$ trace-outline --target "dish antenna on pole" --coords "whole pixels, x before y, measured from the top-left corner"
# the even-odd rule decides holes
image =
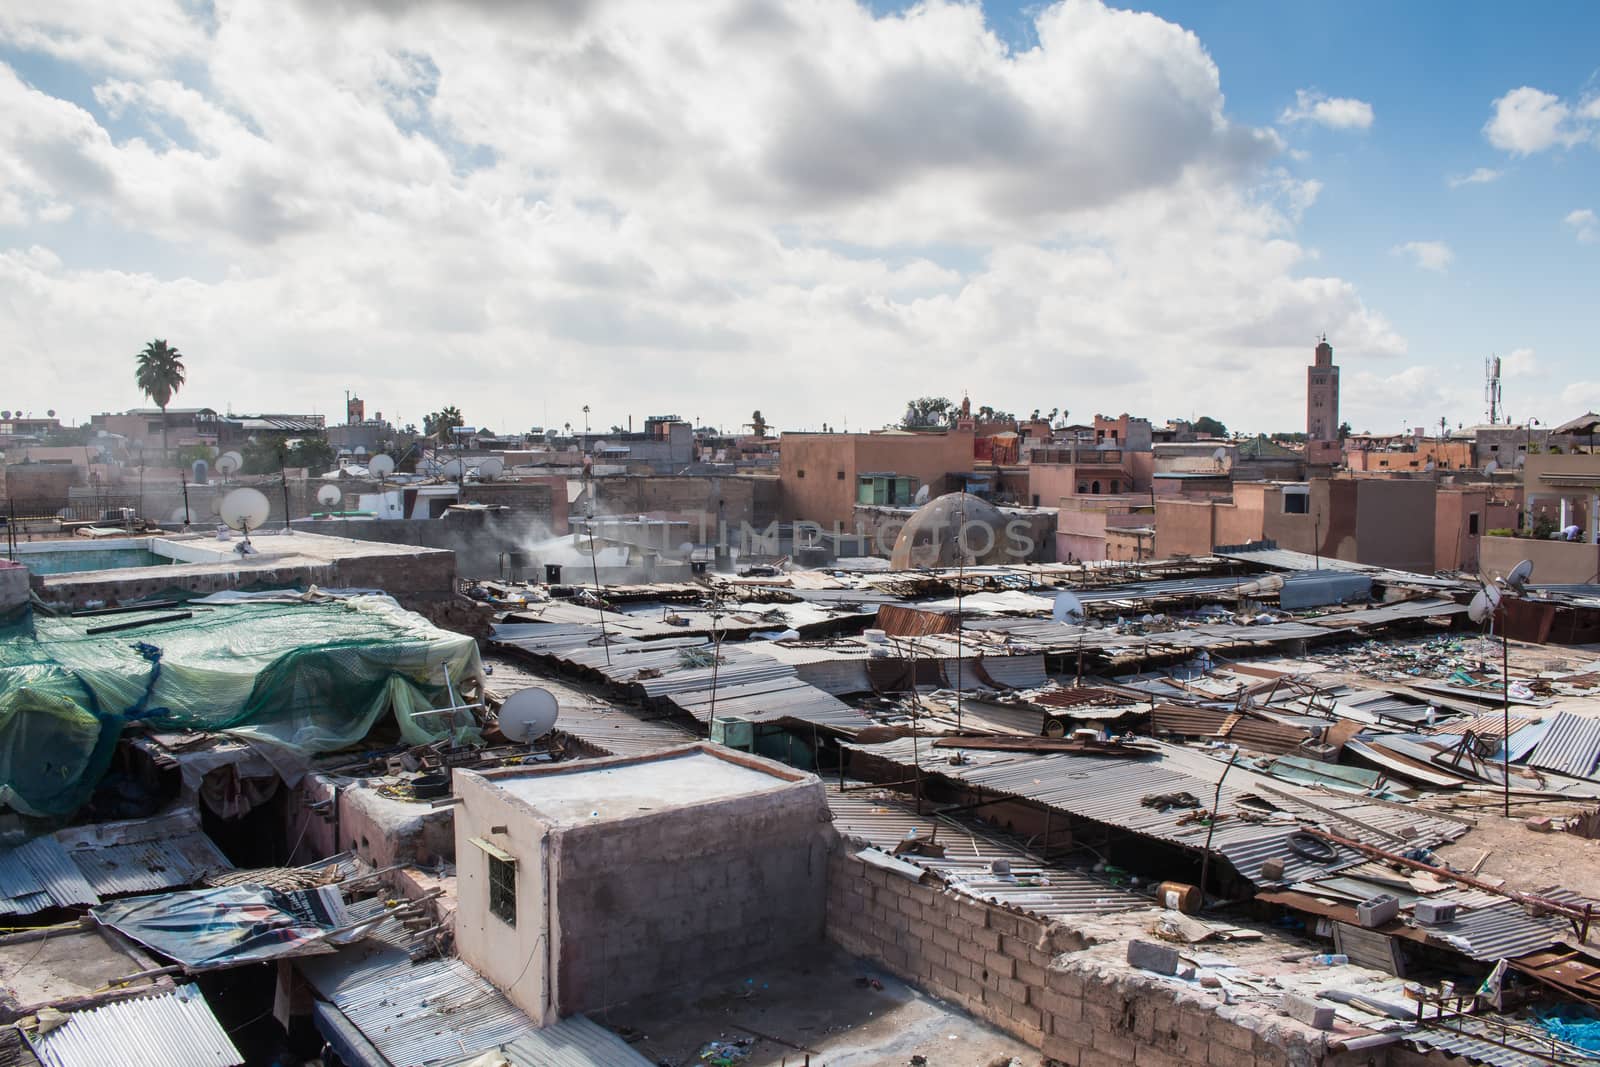
[[[1495,460],[1491,459],[1483,468],[1482,473],[1486,476],[1491,476],[1500,469],[1500,464]]]
[[[1504,579],[1505,584],[1511,588],[1521,592],[1532,575],[1535,566],[1531,560],[1524,559],[1514,566]]]
[[[918,506],[924,505],[928,502],[930,495],[930,487],[927,485],[923,485],[918,490],[914,498],[914,504]]]
[[[1475,623],[1482,623],[1493,617],[1502,599],[1503,595],[1500,590],[1489,584],[1484,584],[1470,602],[1468,608],[1469,618]]]
[[[320,504],[330,507],[339,503],[342,499],[343,493],[336,485],[324,485],[318,490],[317,499]]]
[[[1062,591],[1055,598],[1052,613],[1054,621],[1062,623],[1083,621],[1086,616],[1085,610],[1080,600],[1072,592]]]
[[[216,470],[224,479],[236,473],[241,469],[243,462],[242,456],[237,451],[229,451],[222,454],[216,461]]]
[[[498,477],[504,470],[504,461],[496,457],[485,458],[480,462],[477,469],[478,477],[482,480],[491,481]]]
[[[386,453],[379,453],[371,457],[367,465],[370,473],[377,476],[381,482],[383,478],[395,470],[395,460]]]
[[[499,710],[498,725],[501,732],[511,740],[524,743],[531,742],[548,733],[555,726],[559,713],[559,704],[555,696],[543,688],[533,687],[518,691],[509,696]]]
[[[219,514],[225,525],[244,534],[243,552],[253,551],[250,547],[249,534],[252,529],[259,529],[268,519],[270,512],[270,502],[266,495],[254,488],[242,487],[229,492],[220,503]]]
[[[1214,450],[1212,456],[1219,469],[1224,468],[1227,458],[1227,451],[1224,447],[1219,447]]]
[[[442,465],[439,473],[444,477],[448,479],[454,479],[459,478],[463,474],[464,468],[461,460],[457,459],[452,459]]]

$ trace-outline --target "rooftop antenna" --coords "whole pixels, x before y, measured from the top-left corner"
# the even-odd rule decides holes
[[[923,505],[928,502],[930,494],[930,487],[925,484],[919,488],[914,498],[914,505],[919,506]]]
[[[343,493],[336,485],[323,485],[317,492],[317,499],[320,504],[330,508],[342,501]]]
[[[1491,459],[1482,469],[1482,473],[1487,477],[1491,478],[1500,468],[1498,461]]]
[[[1055,598],[1052,611],[1052,619],[1059,623],[1078,623],[1084,620],[1086,613],[1081,601],[1076,595],[1069,591],[1061,591]]]
[[[243,462],[241,454],[233,450],[222,454],[216,461],[216,470],[225,482],[232,475],[238,472],[242,467]]]
[[[241,555],[254,552],[249,536],[251,530],[260,528],[268,519],[270,512],[270,502],[266,495],[255,488],[242,487],[229,492],[222,500],[219,507],[219,516],[227,527],[243,533],[244,541],[240,548]]]
[[[554,727],[559,715],[559,704],[557,698],[547,690],[539,687],[532,687],[512,693],[500,708],[498,715],[498,728],[508,739],[521,743],[529,743],[549,733]]]
[[[1505,593],[1485,580],[1467,608],[1469,617],[1475,623],[1489,623],[1492,632],[1494,622],[1499,621],[1502,650],[1502,691],[1503,723],[1502,744],[1503,812],[1506,818],[1510,816],[1510,788],[1509,765],[1510,739],[1509,664],[1508,642],[1504,616]],[[1533,563],[1526,559],[1519,562],[1503,579],[1506,589],[1515,594],[1521,594],[1533,572]]]
[[[1499,419],[1501,402],[1501,359],[1497,356],[1491,356],[1486,361],[1485,367],[1486,373],[1485,396],[1489,425],[1496,425]]]
[[[479,462],[477,473],[480,480],[492,481],[504,471],[504,461],[496,457],[489,457]]]
[[[1219,470],[1224,468],[1227,456],[1226,449],[1220,446],[1213,451],[1213,458]]]
[[[395,467],[395,460],[386,453],[378,453],[371,458],[367,466],[370,473],[377,476],[381,487],[384,479],[388,474],[392,473]]]

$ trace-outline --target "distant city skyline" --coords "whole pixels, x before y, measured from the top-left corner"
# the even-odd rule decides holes
[[[170,0],[95,9],[23,0],[0,16],[0,332],[6,339],[6,408],[70,419],[147,405],[133,381],[133,353],[158,336],[184,351],[190,378],[173,405],[342,415],[346,388],[393,421],[416,422],[446,403],[499,432],[580,422],[586,404],[597,428],[664,411],[731,429],[759,408],[775,429],[872,429],[898,419],[909,398],[937,394],[1017,412],[1065,407],[1076,422],[1125,411],[1157,421],[1210,414],[1238,431],[1295,431],[1305,425],[1305,366],[1324,331],[1343,370],[1341,412],[1358,432],[1483,421],[1483,360],[1501,356],[1508,417],[1560,421],[1600,405],[1594,309],[1600,277],[1600,10],[1587,6],[1173,3],[1136,13],[1100,4],[703,4],[691,20],[661,4],[518,5],[238,0],[197,7]]]

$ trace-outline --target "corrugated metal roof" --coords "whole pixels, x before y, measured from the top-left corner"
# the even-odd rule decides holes
[[[1458,910],[1456,922],[1422,927],[1430,939],[1445,943],[1475,959],[1489,961],[1520,956],[1551,947],[1572,931],[1568,922],[1560,916],[1532,916],[1518,901],[1498,900],[1492,903]],[[1567,891],[1549,890],[1540,895],[1555,900],[1583,903],[1583,899]],[[1450,900],[1450,895],[1443,894],[1436,899]]]
[[[392,945],[371,941],[333,955],[301,958],[296,964],[318,992],[334,1004],[395,1067],[427,1067],[432,1064],[454,1064],[516,1039],[531,1028],[531,1022],[501,992],[464,962],[451,958],[437,958],[413,964],[406,953]]]
[[[583,1016],[577,1015],[560,1020],[551,1026],[528,1031],[513,1041],[500,1045],[499,1050],[514,1067],[653,1067],[653,1061],[644,1057],[618,1035]],[[460,1062],[453,1067],[468,1067],[469,1059]]]
[[[31,1041],[44,1067],[234,1067],[245,1062],[196,986],[186,985],[168,993],[125,1000],[70,1014],[63,1025]]]
[[[1199,822],[1179,823],[1183,810],[1160,811],[1140,803],[1148,795],[1187,791],[1208,806],[1226,765],[1182,746],[1161,745],[1158,758],[1142,760],[1063,753],[1042,755],[965,750],[965,764],[915,760],[910,738],[870,746],[851,746],[853,750],[910,768],[920,765],[922,774],[941,776],[997,794],[1021,797],[1058,810],[1193,849],[1204,849],[1209,829]],[[1464,833],[1466,824],[1344,795],[1299,796],[1279,781],[1235,765],[1222,788],[1219,810],[1234,817],[1217,823],[1211,834],[1212,847],[1244,878],[1259,882],[1262,862],[1272,857],[1285,859],[1285,880],[1294,881],[1329,873],[1360,861],[1361,856],[1335,847],[1333,859],[1316,862],[1291,850],[1288,839],[1306,824],[1326,826],[1345,836],[1382,847],[1430,847]]]
[[[1600,719],[1588,718],[1561,711],[1552,721],[1544,738],[1533,751],[1528,760],[1530,765],[1575,777],[1590,777],[1600,759]]]
[[[849,839],[890,852],[914,829],[921,840],[935,840],[946,847],[943,858],[905,854],[899,858],[934,874],[958,892],[1045,918],[1067,915],[1103,914],[1152,906],[1149,898],[1102,880],[1087,871],[1050,863],[1017,844],[948,817],[919,816],[907,801],[854,782],[850,792],[842,792],[837,784],[828,785],[828,799],[835,829]],[[991,864],[1001,859],[1010,865],[1010,879],[994,874]]]
[[[1405,1035],[1404,1041],[1421,1049],[1440,1051],[1451,1057],[1459,1057],[1473,1063],[1488,1064],[1494,1067],[1545,1067],[1600,1063],[1600,1056],[1522,1026],[1511,1025],[1499,1020],[1467,1016],[1460,1016],[1448,1020],[1433,1022]]]
[[[76,905],[100,903],[100,897],[56,837],[46,834],[13,849],[0,849],[0,892],[5,896],[0,901],[0,914],[29,914],[49,906],[70,907]]]
[[[710,688],[677,693],[668,698],[674,705],[702,722],[709,722],[713,712],[720,718],[735,718],[755,722],[801,722],[823,727],[851,736],[873,723],[867,715],[821,690],[792,677],[780,677],[771,680],[734,684],[719,683],[714,698]]]
[[[92,825],[60,831],[55,836],[88,881],[103,898],[197,884],[210,872],[232,869],[232,865],[200,827],[198,814],[192,809],[187,809],[150,819]]]

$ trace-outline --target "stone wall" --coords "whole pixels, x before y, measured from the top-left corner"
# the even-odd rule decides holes
[[[1389,1063],[1386,1049],[1336,1053],[1327,1048],[1324,1035],[1264,1010],[1227,1006],[1122,964],[1075,956],[1087,947],[1076,931],[887,873],[855,858],[853,848],[842,844],[830,857],[826,930],[828,938],[850,952],[873,960],[908,981],[1040,1049],[1047,1061],[1071,1067],[1182,1067],[1187,1064],[1220,1067],[1375,1067]]]

